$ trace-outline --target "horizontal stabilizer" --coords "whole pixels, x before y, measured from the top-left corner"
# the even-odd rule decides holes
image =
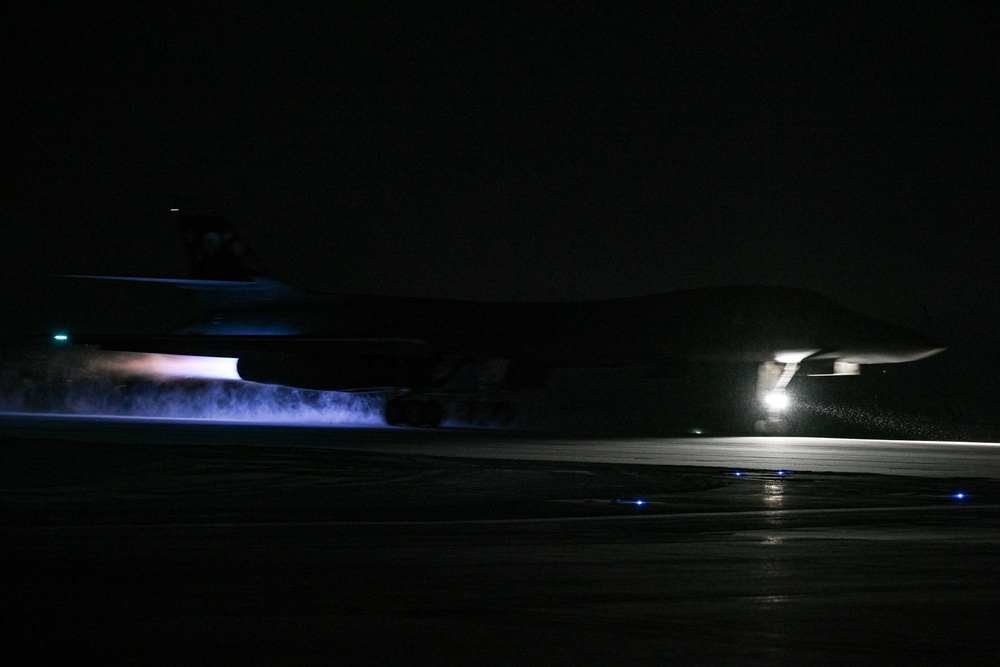
[[[133,276],[83,275],[61,275],[65,278],[103,280],[125,282],[135,282],[165,284],[174,286],[184,289],[200,290],[237,289],[251,289],[258,288],[255,280],[215,280],[172,278],[165,278]]]
[[[244,241],[221,216],[210,210],[188,210],[172,209],[177,215],[177,221],[182,230],[192,278],[171,278],[131,276],[85,275],[64,275],[70,278],[168,285],[197,293],[197,298],[202,307],[220,309],[243,308],[271,301],[302,302],[314,298],[311,293],[270,277],[265,273],[260,262]]]
[[[206,308],[242,308],[270,301],[301,302],[313,300],[316,296],[309,292],[266,276],[256,276],[247,280],[228,280],[123,276],[89,275],[63,275],[67,278],[168,285],[181,289],[196,292],[199,303]]]
[[[339,356],[363,355],[426,358],[432,354],[432,348],[426,340],[417,339],[385,337],[337,337],[317,335],[135,335],[93,335],[82,334],[71,337],[74,344],[91,345],[110,350],[132,352],[154,352],[164,354],[225,357],[238,357],[257,355],[297,356],[319,358]]]

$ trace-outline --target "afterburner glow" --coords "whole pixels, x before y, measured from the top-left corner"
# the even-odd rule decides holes
[[[105,370],[139,376],[164,379],[175,378],[229,380],[240,380],[237,370],[237,358],[191,356],[145,353],[121,353],[100,362]]]
[[[150,419],[192,419],[268,423],[304,423],[330,425],[379,425],[384,404],[383,396],[315,391],[241,381],[236,372],[236,359],[104,351],[67,345],[43,352],[23,354],[0,365],[0,412],[85,415],[107,417],[136,417]]]

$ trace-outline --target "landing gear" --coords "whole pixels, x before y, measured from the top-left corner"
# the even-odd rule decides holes
[[[453,416],[457,421],[468,426],[484,428],[507,428],[512,426],[516,419],[516,410],[515,405],[507,401],[465,400],[457,404],[454,409]]]
[[[794,359],[788,358],[782,361],[770,361],[762,363],[758,368],[757,387],[758,410],[763,410],[763,419],[758,419],[754,425],[754,430],[758,433],[766,435],[786,435],[790,433],[791,426],[785,417],[790,404],[790,397],[786,389],[799,367],[799,356]]]
[[[788,435],[791,431],[791,426],[785,421],[778,418],[765,419],[757,420],[754,425],[754,431],[762,435]]]
[[[509,428],[517,421],[517,412],[514,404],[507,401],[479,400],[451,401],[448,410],[449,419],[457,425],[468,427],[489,428]],[[440,401],[434,398],[427,398],[416,395],[391,397],[386,403],[384,409],[384,418],[387,425],[396,426],[426,427],[431,428],[437,427],[444,421],[446,409]]]
[[[444,409],[438,400],[402,397],[396,397],[387,401],[384,410],[384,417],[387,424],[392,426],[403,425],[412,426],[435,427],[439,426],[444,416]]]

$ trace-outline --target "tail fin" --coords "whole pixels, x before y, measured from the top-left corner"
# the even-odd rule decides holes
[[[192,275],[187,278],[167,278],[99,275],[68,275],[64,277],[116,281],[167,284],[182,289],[194,291],[202,308],[240,308],[277,300],[299,301],[312,299],[314,294],[268,276],[265,272],[262,264],[245,243],[219,213],[209,209],[171,209],[184,236],[184,245]]]
[[[210,209],[172,209],[184,236],[184,243],[192,278],[174,283],[179,287],[196,291],[198,300],[204,308],[238,308],[276,300],[299,301],[311,298],[310,293],[268,276],[262,263],[239,235],[218,212]]]
[[[265,274],[261,263],[238,234],[234,231],[221,215],[210,209],[195,210],[171,209],[177,215],[179,225],[184,235],[185,250],[192,273],[191,277],[197,280],[250,281]]]

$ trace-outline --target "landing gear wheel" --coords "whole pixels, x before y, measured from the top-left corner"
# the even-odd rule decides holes
[[[764,435],[769,435],[780,436],[789,435],[791,431],[791,425],[782,420],[758,420],[754,426],[754,430],[758,433]]]
[[[514,422],[515,412],[514,404],[504,401],[493,405],[491,411],[491,417],[493,422],[501,428],[508,427]]]
[[[422,425],[424,408],[423,407],[424,401],[416,399],[406,399],[403,404],[403,420],[406,425],[417,426]]]
[[[444,416],[444,412],[443,408],[439,402],[434,400],[423,401],[422,420],[423,425],[433,428],[439,426]]]
[[[404,412],[404,401],[399,398],[392,398],[386,402],[384,410],[384,418],[387,425],[396,426],[403,422]]]
[[[444,417],[444,409],[438,401],[430,399],[403,398],[397,397],[387,401],[384,411],[384,417],[387,424],[391,426],[400,425],[434,427],[439,426]]]

